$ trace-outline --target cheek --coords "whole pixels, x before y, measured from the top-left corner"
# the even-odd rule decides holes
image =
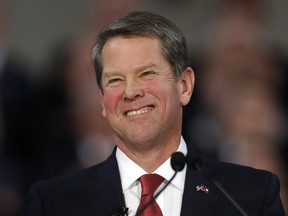
[[[147,90],[157,97],[168,100],[170,99],[175,102],[177,101],[178,103],[180,100],[180,95],[178,87],[175,83],[171,81],[169,82],[161,81],[152,81],[146,84],[145,86]]]
[[[112,89],[105,91],[104,90],[103,101],[103,116],[105,111],[106,116],[105,117],[111,113],[116,112],[116,109],[118,104],[121,99],[122,101],[122,94],[120,90],[121,89]]]
[[[160,80],[153,80],[146,82],[143,84],[143,89],[144,87],[145,92],[149,92],[156,96],[158,95],[160,96],[165,90],[165,86],[158,81]]]
[[[152,81],[149,85],[149,88],[146,84],[147,90],[146,92],[150,91],[148,92],[158,99],[158,101],[162,111],[161,110],[162,114],[167,113],[165,114],[171,115],[171,111],[172,113],[176,107],[181,107],[180,97],[178,89],[172,84],[171,86],[171,83],[166,85],[164,83],[161,85],[158,84],[160,83],[152,83]]]

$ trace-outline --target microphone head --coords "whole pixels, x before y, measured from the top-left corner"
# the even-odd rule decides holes
[[[179,172],[177,171],[182,171],[185,165],[186,161],[186,159],[183,153],[181,152],[174,152],[171,157],[171,167],[172,167],[174,171]]]
[[[194,169],[198,168],[195,166],[197,166],[201,167],[202,163],[201,157],[197,154],[192,152],[188,152],[187,156],[186,157],[186,161],[188,165],[189,166],[193,168]]]

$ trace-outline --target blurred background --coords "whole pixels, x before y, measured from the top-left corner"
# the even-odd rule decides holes
[[[114,19],[130,11],[145,10],[156,12],[167,17],[176,23],[186,36],[190,54],[190,61],[196,75],[196,86],[192,100],[184,111],[183,134],[185,138],[190,140],[196,150],[209,157],[221,160],[268,170],[278,175],[281,183],[281,197],[288,213],[288,132],[288,102],[287,95],[288,67],[288,15],[286,11],[288,4],[287,0],[214,0],[172,0],[88,0],[82,1],[72,0],[50,1],[28,0],[24,1],[10,0],[0,0],[0,216],[24,216],[26,211],[27,193],[30,185],[39,180],[69,174],[102,161],[109,155],[114,146],[112,131],[101,115],[101,109],[98,99],[99,93],[91,63],[90,54],[98,31]]]

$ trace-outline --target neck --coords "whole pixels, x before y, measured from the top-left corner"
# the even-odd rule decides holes
[[[131,147],[125,144],[120,142],[116,142],[118,147],[132,160],[147,172],[152,173],[166,161],[178,148],[180,143],[180,136],[179,136],[169,140],[168,141],[155,144],[156,142],[136,147],[135,146]]]

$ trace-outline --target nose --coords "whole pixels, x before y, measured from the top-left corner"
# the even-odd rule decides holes
[[[144,96],[144,92],[142,87],[140,83],[135,80],[126,80],[126,86],[125,91],[123,95],[123,99],[126,101],[133,101]]]

